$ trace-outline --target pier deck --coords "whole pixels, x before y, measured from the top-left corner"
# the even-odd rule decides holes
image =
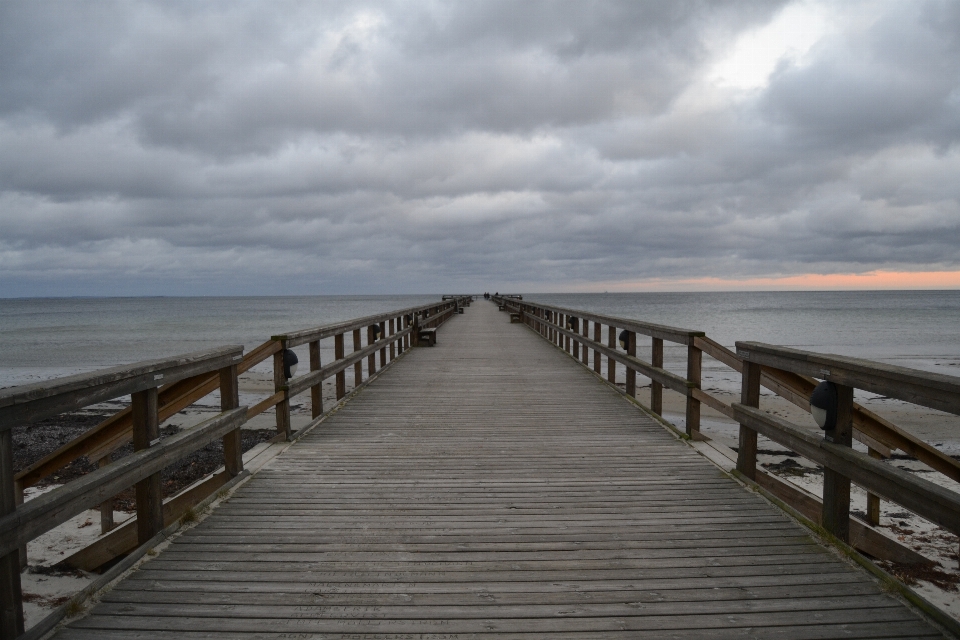
[[[290,638],[835,638],[941,637],[939,633],[865,574],[813,540],[802,527],[728,477],[568,357],[482,301],[440,328],[437,347],[413,349],[340,410],[259,472],[207,518],[104,595],[92,611],[55,635],[58,639],[283,637]]]

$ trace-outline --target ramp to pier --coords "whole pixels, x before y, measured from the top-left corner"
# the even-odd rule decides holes
[[[103,596],[90,613],[59,632],[57,638],[544,638],[915,638],[941,635],[867,576],[812,540],[800,526],[729,478],[564,354],[482,301],[440,328],[437,347],[414,349],[388,369],[342,409],[258,473],[206,519]]]

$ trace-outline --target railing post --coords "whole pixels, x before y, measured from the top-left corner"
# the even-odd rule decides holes
[[[880,511],[880,497],[867,491],[867,497],[866,512],[867,520],[871,525],[875,527],[879,525]],[[871,458],[878,460],[884,459],[880,452],[868,447],[868,453]]]
[[[632,398],[636,398],[636,371],[628,366],[626,370],[626,378],[625,391],[628,396]],[[627,354],[636,358],[636,333],[632,331],[627,331]]]
[[[311,412],[312,418],[316,418],[323,414],[322,380],[315,385],[311,386]],[[319,339],[309,342],[310,371],[316,371],[320,369],[322,365]]]
[[[601,375],[601,354],[599,350],[595,348],[593,351],[594,357],[594,372]],[[594,322],[594,334],[593,338],[596,343],[602,343],[602,325],[598,322]]]
[[[389,347],[389,357],[391,362],[395,359],[396,355],[396,341],[391,341]],[[389,335],[394,336],[396,332],[396,323],[394,318],[389,319]]]
[[[418,313],[413,314],[412,326],[412,330],[410,334],[411,338],[411,344],[413,348],[419,346],[419,339],[420,317]]]
[[[612,384],[616,384],[616,361],[612,358],[608,357],[607,365],[608,381]],[[610,325],[608,328],[608,346],[612,349],[616,349],[616,327]]]
[[[376,372],[376,353],[372,353],[367,357],[368,365],[368,377],[373,376]],[[373,329],[373,325],[367,326],[367,345],[369,346],[375,343],[375,335]]]
[[[696,390],[701,387],[702,369],[702,351],[698,348],[691,344],[687,348],[687,380],[695,385]],[[686,414],[685,418],[687,435],[693,438],[699,433],[701,413],[700,401],[689,394],[686,398]]]
[[[227,411],[240,407],[238,384],[238,365],[230,365],[219,370],[219,375],[221,399],[221,411]],[[235,477],[243,470],[241,432],[238,428],[223,436],[223,447],[225,471],[231,477]]]
[[[737,470],[748,479],[755,480],[756,476],[757,448],[757,432],[740,423],[739,434],[739,445],[737,461]],[[743,364],[741,392],[741,404],[750,407],[759,408],[761,366],[758,364],[745,360]]]
[[[339,402],[346,395],[345,378],[346,373],[344,369],[335,374],[336,386],[336,398]],[[344,359],[345,353],[344,334],[340,333],[335,336],[335,359],[338,360]]]
[[[850,479],[835,471],[825,467],[824,472],[822,523],[825,529],[844,542],[849,542]],[[841,446],[852,447],[853,387],[836,384],[837,396],[837,405],[836,428],[832,431],[825,432],[825,439]]]
[[[589,350],[587,346],[587,341],[589,338],[589,322],[586,318],[582,318],[582,333],[584,340],[581,344],[582,353],[581,354],[581,361],[584,365],[588,365],[589,361]]]
[[[573,358],[576,360],[580,359],[580,349],[581,345],[579,340],[576,339],[576,336],[571,338],[572,354]],[[575,336],[579,333],[578,328],[568,326],[568,328],[573,334]]]
[[[662,397],[663,387],[661,383],[651,380],[651,410],[656,414],[662,416],[663,411],[662,406]],[[652,338],[652,343],[651,364],[655,367],[663,369],[663,340],[660,338]]]
[[[157,472],[135,484],[138,544],[143,545],[163,529],[161,474]],[[144,450],[156,444],[159,437],[158,389],[156,387],[131,394],[132,431],[134,452]]]
[[[24,633],[24,623],[21,582],[20,551],[16,548],[0,558],[0,638],[15,638]],[[14,481],[13,448],[12,433],[10,429],[0,430],[0,518],[16,511],[16,501]]]
[[[275,406],[276,420],[276,428],[279,435],[283,435],[284,439],[289,439],[291,430],[290,403],[285,391],[282,398]],[[274,379],[274,385],[275,393],[281,392],[287,383],[284,368],[284,353],[286,350],[286,340],[280,340],[280,350],[273,355]]]
[[[99,505],[101,520],[101,535],[110,531],[115,527],[114,516],[114,500],[110,497]],[[111,454],[107,454],[98,460],[98,467],[102,468],[110,464],[111,459]]]
[[[360,386],[362,382],[362,361],[357,361],[354,365],[355,388]],[[353,353],[361,349],[361,338],[360,329],[355,329],[352,333],[352,337]]]
[[[24,489],[21,482],[15,479],[14,484],[15,505],[18,509],[23,504],[25,495],[24,494]],[[19,548],[20,562],[20,566],[21,572],[26,569],[28,565],[27,546],[25,545]]]
[[[387,358],[386,354],[387,350],[386,346],[382,346],[380,350],[380,367],[383,368],[387,362]],[[387,338],[386,326],[386,322],[382,320],[379,324],[380,328],[380,334],[381,338]]]

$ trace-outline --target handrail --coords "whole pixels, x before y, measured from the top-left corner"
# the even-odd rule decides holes
[[[225,346],[214,349],[199,351],[172,358],[153,360],[26,385],[0,390],[0,430],[7,430],[16,425],[33,422],[113,398],[187,378],[209,370],[233,364],[242,358],[242,346]]]
[[[733,405],[734,416],[740,424],[740,445],[737,456],[737,470],[750,480],[756,476],[757,434],[761,434],[824,466],[822,521],[825,528],[841,540],[850,540],[850,482],[854,482],[868,491],[868,511],[879,512],[879,495],[903,506],[955,533],[960,534],[960,494],[910,476],[851,449],[856,413],[853,397],[854,389],[858,388],[956,414],[960,413],[960,378],[860,359],[812,352],[755,342],[736,342],[737,355],[742,361],[742,401]],[[759,410],[759,389],[762,370],[782,374],[817,377],[833,384],[836,396],[835,425],[825,433],[824,440],[803,431],[786,421]]]
[[[737,352],[741,359],[745,359],[774,368],[819,378],[947,412],[960,415],[960,379],[949,375],[933,373],[872,361],[830,354],[821,354],[756,342],[737,342]]]
[[[271,336],[272,340],[285,342],[288,348],[327,338],[350,331],[358,329],[364,329],[369,325],[412,314],[419,314],[425,311],[430,311],[442,305],[432,304],[422,305],[364,317],[334,324],[299,330]]]
[[[239,427],[246,421],[246,407],[239,407],[237,380],[238,363],[242,358],[242,346],[225,346],[170,358],[141,362],[4,390],[0,412],[0,528],[0,637],[13,638],[23,633],[24,625],[20,583],[21,555],[25,559],[25,546],[29,541],[61,524],[89,507],[109,501],[112,496],[136,483],[137,542],[142,545],[163,529],[164,518],[160,470],[216,438],[223,437],[225,473],[234,478],[242,471]],[[20,504],[12,463],[14,425],[46,418],[128,394],[132,397],[130,411],[135,451],[132,455],[85,475],[33,500]],[[164,441],[160,440],[159,389],[162,384],[201,377],[211,372],[218,377],[221,390],[221,413],[192,430],[183,432]]]

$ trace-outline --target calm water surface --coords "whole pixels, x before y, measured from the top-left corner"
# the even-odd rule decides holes
[[[0,387],[33,382],[48,378],[228,344],[242,344],[249,350],[274,334],[432,302],[440,296],[414,296],[358,296],[0,299]],[[949,374],[960,374],[960,291],[908,291],[900,292],[760,292],[597,294],[524,294],[531,300],[703,331],[728,347],[738,340],[753,340],[879,360]],[[666,349],[667,360],[683,360],[681,349]]]

